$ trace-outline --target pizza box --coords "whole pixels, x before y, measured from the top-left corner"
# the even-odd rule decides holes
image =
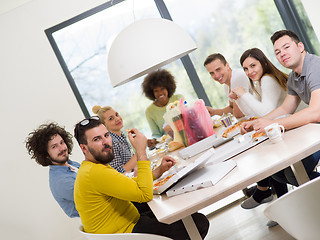
[[[215,151],[212,147],[211,149],[210,149],[199,157],[193,162],[188,164],[188,165],[174,173],[173,173],[165,178],[161,178],[158,180],[154,181],[154,185],[161,181],[164,182],[163,184],[158,187],[154,187],[153,192],[156,194],[160,194],[164,192],[180,180],[191,173],[200,168],[204,166],[209,159],[213,156]]]
[[[219,147],[210,149],[198,158],[192,163],[189,164],[185,167],[175,173],[173,173],[165,178],[166,182],[164,184],[157,188],[154,187],[154,194],[160,194],[166,191],[180,180],[194,171],[201,168],[206,165],[204,164],[210,165],[220,163],[225,161],[235,156],[268,139],[268,137],[264,136],[259,137],[255,139],[252,139],[252,135],[256,132],[254,131],[248,133],[244,135],[241,135],[236,138],[232,138],[232,140],[227,142]],[[164,179],[160,177],[160,179],[153,183],[156,183]],[[209,182],[204,182],[205,186],[208,186]]]
[[[269,138],[265,135],[254,139],[253,140],[252,135],[256,132],[254,131],[246,133],[245,135],[240,135],[235,138],[231,141],[228,142],[217,148],[215,148],[215,152],[214,156],[210,159],[209,163],[215,163],[222,162],[231,158],[239,154],[268,139]]]
[[[187,159],[196,155],[210,148],[215,147],[216,147],[225,143],[232,140],[234,138],[232,137],[225,138],[219,137],[219,138],[215,135],[217,134],[214,134],[210,136],[187,147],[178,152],[180,153],[179,154],[183,159]]]
[[[207,164],[202,168],[197,170],[191,174],[190,174],[183,179],[167,191],[166,194],[169,197],[173,196],[192,191],[206,187],[212,186],[216,184],[233,169],[236,167],[236,162],[230,159],[229,161],[212,164]]]

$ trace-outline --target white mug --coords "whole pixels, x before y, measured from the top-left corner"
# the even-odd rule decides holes
[[[282,140],[282,136],[285,131],[285,127],[277,123],[273,123],[264,128],[265,131],[267,135],[272,143],[276,143]]]

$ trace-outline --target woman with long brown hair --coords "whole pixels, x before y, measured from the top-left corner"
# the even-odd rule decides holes
[[[240,58],[240,62],[244,70],[250,81],[251,89],[246,93],[242,87],[240,87],[233,89],[230,95],[231,98],[235,99],[242,112],[247,116],[256,116],[258,117],[266,115],[280,105],[283,101],[286,95],[287,88],[286,87],[287,79],[288,75],[284,73],[275,67],[260,49],[256,48],[252,48],[245,51]]]
[[[250,81],[251,89],[246,93],[242,87],[240,87],[233,89],[229,97],[235,99],[241,111],[247,116],[253,116],[260,117],[269,113],[282,104],[286,95],[287,88],[286,86],[288,75],[284,73],[275,67],[260,49],[256,48],[252,48],[245,51],[240,58],[240,62],[244,70]],[[269,186],[273,186],[278,197],[279,197],[288,192],[286,184],[277,182],[270,177],[268,177],[258,182],[257,187],[253,195],[242,203],[241,207],[245,209],[250,209],[259,206],[259,205],[273,200],[272,192]],[[270,227],[276,225],[277,223],[273,221],[269,221],[267,225]]]

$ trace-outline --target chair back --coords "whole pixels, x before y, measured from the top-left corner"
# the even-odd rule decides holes
[[[128,233],[108,234],[98,234],[88,233],[84,232],[83,226],[80,226],[80,230],[81,234],[85,236],[88,240],[170,240],[172,239],[163,236],[151,234],[141,233]]]
[[[320,239],[320,176],[298,187],[275,201],[268,206],[266,208],[264,212],[267,217],[272,220],[278,222],[280,226],[296,239],[309,240]]]

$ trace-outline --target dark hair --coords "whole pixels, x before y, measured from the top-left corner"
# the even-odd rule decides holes
[[[262,76],[266,74],[270,74],[279,84],[283,90],[287,91],[287,81],[288,75],[276,68],[265,55],[260,49],[256,48],[252,48],[245,51],[240,58],[240,63],[242,67],[244,61],[249,57],[255,58],[255,59],[259,61],[262,66],[263,70],[263,72]],[[254,86],[253,82],[249,77],[251,87],[255,92],[255,93],[259,95]]]
[[[167,89],[168,93],[168,98],[170,98],[174,93],[176,89],[176,83],[172,74],[168,71],[163,69],[159,69],[148,74],[145,78],[142,84],[143,93],[144,93],[147,98],[153,101],[156,99],[154,95],[154,94],[153,90],[158,87],[164,87]]]
[[[270,38],[273,44],[280,38],[284,36],[289,36],[297,45],[300,41],[300,40],[298,36],[293,32],[289,30],[281,30],[276,32],[270,37],[272,38]]]
[[[218,53],[214,53],[214,54],[209,55],[204,62],[204,66],[205,66],[210,63],[218,59],[224,64],[222,65],[226,65],[227,62],[225,58],[222,54]]]
[[[26,147],[31,158],[35,159],[36,162],[41,165],[44,166],[52,165],[51,159],[47,151],[48,143],[52,138],[52,137],[59,134],[64,141],[68,149],[68,153],[71,154],[72,148],[73,148],[72,135],[63,128],[59,126],[55,123],[50,123],[48,124],[43,124],[39,126],[40,127],[29,134],[26,140]]]
[[[102,124],[98,116],[95,116],[90,118],[84,119],[76,124],[74,130],[74,135],[79,145],[82,144],[88,145],[87,144],[87,139],[85,135],[85,132],[90,129],[94,128]],[[86,122],[87,119],[87,124]]]

